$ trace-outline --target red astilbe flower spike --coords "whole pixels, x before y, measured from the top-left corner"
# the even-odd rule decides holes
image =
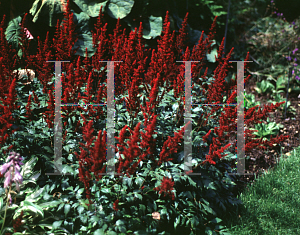
[[[160,160],[159,160],[157,165],[161,165],[164,162],[170,161],[174,159],[172,158],[166,158],[170,155],[174,153],[177,153],[178,148],[179,148],[178,144],[180,143],[180,139],[182,139],[184,132],[185,126],[177,133],[174,132],[174,137],[168,137],[167,141],[165,141],[163,145],[162,150],[159,156],[160,156]]]
[[[113,204],[113,209],[116,211],[120,210],[118,208],[119,199],[117,199]]]
[[[228,69],[228,61],[230,57],[232,52],[233,52],[233,47],[227,56],[223,64],[219,65],[216,69],[214,73],[214,77],[215,79],[213,84],[209,87],[208,92],[207,99],[207,103],[215,104],[219,104],[223,102],[223,98],[221,94],[225,91],[225,87],[223,83],[225,80],[227,73]],[[212,107],[210,115],[211,115],[221,108],[222,107],[218,105],[214,105],[216,106]]]
[[[20,40],[19,44],[20,48],[22,51],[22,60],[23,60],[25,65],[25,69],[26,69],[34,64],[33,61],[33,57],[31,56],[29,56],[29,50],[28,52],[29,46],[29,41],[26,34],[25,27],[26,18],[28,13],[25,13],[25,14],[22,20],[21,25]]]
[[[89,73],[85,72],[84,68],[82,68],[81,64],[81,60],[79,56],[78,55],[77,64],[76,62],[75,76],[75,80],[76,84],[75,88],[75,93],[81,92],[80,91],[80,89],[86,81],[86,79],[88,74]],[[76,100],[77,102],[79,101],[79,97],[78,96]]]
[[[123,154],[125,157],[125,159],[120,159],[120,161],[125,161],[123,165],[124,169],[128,169],[129,165],[133,162],[135,158],[142,155],[140,147],[137,144],[138,141],[140,141],[139,138],[139,132],[140,124],[142,123],[138,123],[131,137],[127,143],[129,147],[127,148],[123,146],[122,146],[124,150],[120,151],[120,154]],[[137,163],[135,163],[133,167],[127,172],[127,175],[132,174],[135,169],[137,165]],[[118,173],[121,173],[122,168],[119,168],[120,172],[119,170]],[[130,129],[130,128],[128,129],[132,132]],[[118,147],[120,146],[122,145],[118,145]]]
[[[109,45],[108,47],[109,42],[106,35],[107,27],[107,22],[100,30],[99,28],[100,33],[99,35],[93,34],[93,43],[98,43],[97,44],[97,49],[93,57],[92,58],[92,65],[95,70],[100,71],[101,67],[105,65],[106,66],[108,66],[103,63],[98,62],[104,60],[107,60],[107,56],[106,54],[109,47]],[[97,28],[96,28],[97,30],[99,29]],[[96,44],[95,45],[96,48]],[[94,73],[96,73],[95,71]]]
[[[53,122],[54,116],[55,104],[54,106],[55,101],[51,90],[48,91],[49,101],[47,101],[48,104],[47,109],[48,109],[43,115],[47,123],[49,128],[53,128],[54,124]],[[50,117],[47,115],[48,113],[50,116]]]
[[[78,153],[74,153],[79,160],[80,166],[80,179],[85,185],[86,191],[86,195],[90,203],[92,203],[90,199],[91,199],[90,194],[91,196],[90,188],[92,184],[91,181],[92,177],[90,173],[93,172],[97,181],[99,181],[102,177],[101,173],[105,173],[106,169],[104,165],[106,161],[106,131],[104,131],[103,136],[101,129],[98,133],[98,137],[95,144],[93,148],[91,146],[93,142],[94,138],[93,133],[93,127],[92,129],[93,122],[92,120],[87,123],[85,118],[81,113],[81,115],[84,120],[84,125],[83,138],[86,144],[80,143],[81,146],[86,148],[89,151],[86,151],[80,147],[81,153],[78,157]]]
[[[134,75],[133,75],[130,87],[128,91],[128,99],[127,97],[125,98],[127,110],[130,114],[131,116],[133,111],[135,112],[135,116],[132,118],[136,118],[137,114],[138,114],[139,110],[140,97],[137,95],[142,93],[140,92],[139,91],[139,86],[141,83],[141,74],[143,71],[144,70],[142,65],[140,65],[137,70],[134,71]]]
[[[73,19],[73,14],[70,9],[70,4],[69,0],[67,0],[67,3],[66,12],[64,12],[64,19],[61,26],[59,26],[59,20],[57,20],[56,31],[56,32],[53,39],[54,47],[55,51],[56,61],[73,60],[78,49],[79,48],[73,48],[77,40],[78,40],[77,35],[75,32],[75,25]],[[63,62],[62,66],[63,70],[65,68],[65,64]]]
[[[212,39],[213,40],[216,33],[216,25],[217,17],[219,16],[215,16],[214,20],[211,27],[209,31],[208,38],[207,38],[209,42],[208,45],[208,52],[206,53],[210,54],[211,52],[211,44],[213,43]]]
[[[43,86],[43,94],[47,94],[50,89],[51,91],[51,89],[48,84],[48,83],[52,77],[53,64],[45,61],[51,61],[52,55],[52,47],[49,43],[49,32],[48,30],[43,46],[39,36],[37,37],[38,39],[38,50],[36,55],[34,58],[36,59],[32,62],[34,63],[34,68],[35,68],[38,75],[37,78],[39,79]]]
[[[186,48],[187,32],[187,25],[188,15],[189,13],[187,12],[184,19],[182,23],[182,27],[179,30],[179,35],[177,37],[176,43],[177,51],[180,56],[181,60],[184,61],[182,55],[184,48]]]
[[[148,114],[153,112],[152,110],[155,108],[158,102],[156,100],[158,92],[158,88],[159,76],[161,75],[157,74],[156,78],[154,80],[154,86],[151,90],[150,97],[150,101],[148,102],[146,102],[147,108],[146,106],[146,111],[143,107],[144,110],[142,110],[144,115],[144,118],[146,118],[145,113],[149,113]]]
[[[105,173],[106,168],[104,165],[106,162],[106,131],[103,132],[103,136],[101,129],[98,133],[98,137],[92,152],[92,160],[94,164],[92,166],[91,171],[94,172],[95,178],[96,176],[96,181],[99,181],[102,177],[103,175],[101,174]]]
[[[23,223],[21,222],[23,218],[24,213],[23,212],[22,210],[21,213],[19,217],[15,220],[13,220],[13,224],[14,232],[22,232],[22,231],[21,227]]]
[[[94,47],[100,42],[102,41],[98,41],[99,36],[100,37],[103,25],[103,21],[104,15],[102,11],[102,7],[104,6],[101,6],[100,9],[97,19],[97,23],[95,25],[95,32],[93,32],[93,47]],[[105,27],[106,29],[106,26]]]
[[[87,97],[82,97],[85,102],[87,103],[91,103],[92,99],[92,93],[91,95],[92,91],[92,73],[91,71],[88,78],[86,92],[84,93],[86,96]]]
[[[156,54],[154,49],[152,52],[152,56],[148,71],[145,76],[145,81],[153,87],[154,82],[153,79],[157,74],[160,74],[159,81],[159,87],[166,87],[167,91],[171,90],[169,82],[173,81],[177,70],[177,65],[178,64],[174,63],[176,58],[175,53],[176,50],[174,40],[175,42],[175,29],[171,35],[170,32],[170,28],[169,15],[168,10],[164,21],[164,25],[162,33],[161,40],[158,40],[157,52]],[[165,81],[166,85],[163,85]]]
[[[3,97],[4,93],[8,90],[10,85],[12,81],[7,78],[7,76],[11,76],[11,72],[9,71],[13,71],[16,68],[15,63],[17,59],[16,49],[12,49],[12,45],[10,45],[6,39],[5,32],[6,29],[5,24],[5,15],[4,15],[0,25],[0,97]]]
[[[169,195],[173,201],[174,199],[175,201],[175,196],[173,192],[170,191],[174,189],[173,187],[175,182],[173,182],[171,178],[169,178],[163,177],[163,179],[160,186],[154,188],[155,191],[159,191],[159,195],[160,194],[164,193],[162,194],[165,196]]]
[[[34,91],[32,91],[34,98],[34,102],[39,105],[40,105],[40,103],[37,96],[36,95]]]
[[[80,181],[84,182],[86,193],[86,198],[90,199],[89,200],[89,203],[92,204],[91,198],[90,196],[91,194],[90,189],[91,185],[90,182],[92,178],[90,174],[90,170],[93,164],[93,163],[92,159],[88,157],[88,153],[91,152],[92,148],[91,145],[94,139],[92,126],[93,122],[92,119],[86,126],[86,120],[82,114],[83,120],[84,118],[84,123],[83,138],[86,143],[87,144],[80,143],[81,147],[79,147],[80,149],[80,155],[76,152],[74,153],[77,158],[79,161],[79,165],[80,165],[79,169],[79,173]],[[88,152],[86,151],[82,148],[83,147],[87,148]]]
[[[15,88],[16,84],[16,79],[13,79],[13,80],[9,88],[9,90],[8,95],[6,92],[6,99],[1,98],[3,105],[0,104],[0,146],[1,146],[5,143],[9,136],[18,130],[13,130],[10,132],[8,132],[11,127],[13,123],[19,119],[19,117],[13,118],[12,114],[14,110],[15,110],[21,107],[16,105],[17,97]],[[4,151],[4,154],[14,146],[11,145],[8,149]]]
[[[213,143],[210,147],[209,155],[206,155],[206,160],[201,164],[205,164],[208,162],[211,164],[216,164],[216,162],[212,159],[216,158],[220,159],[222,158],[221,154],[226,148],[230,146],[230,144],[228,144],[224,147],[220,149],[222,143],[224,143],[228,137],[230,133],[236,133],[236,125],[233,124],[235,119],[231,117],[236,116],[237,110],[241,104],[238,104],[238,107],[233,108],[233,107],[228,106],[224,109],[226,113],[221,113],[220,122],[219,120],[220,126],[214,128],[216,135],[217,133],[217,138],[213,138]],[[245,115],[245,124],[254,123],[260,123],[259,119],[266,119],[267,117],[266,113],[274,110],[275,108],[280,106],[283,102],[275,105],[271,104],[270,106],[266,106],[264,111],[259,110],[255,115],[254,113],[255,107],[248,110]],[[252,148],[261,144],[268,145],[271,147],[273,143],[278,143],[277,141],[286,139],[289,136],[281,136],[273,139],[262,142],[262,139],[250,139],[248,135],[251,137],[253,137],[252,133],[255,131],[246,130],[246,136],[245,153],[249,151]],[[235,99],[236,95],[236,86],[235,84],[233,91],[228,100],[227,103],[233,103]],[[224,77],[224,75],[221,71],[225,69],[223,65],[219,73],[218,72],[219,76]],[[259,146],[259,148],[267,149],[265,146]],[[205,141],[210,132],[203,138]],[[227,132],[228,134],[224,136],[222,133]],[[230,59],[226,56],[226,60]]]
[[[25,108],[26,108],[27,112],[26,110],[25,118],[26,117],[31,121],[30,117],[31,115],[31,111],[30,107],[31,103],[31,95],[32,97],[31,93],[28,98],[27,104]]]
[[[205,64],[204,61],[204,59],[206,55],[206,53],[210,53],[211,49],[210,47],[213,42],[212,40],[213,40],[214,31],[213,31],[216,25],[216,21],[217,17],[215,17],[214,21],[211,28],[210,27],[210,32],[206,39],[203,42],[203,38],[204,32],[203,30],[200,38],[196,46],[194,46],[192,51],[191,58],[190,60],[195,61],[202,61],[197,63],[196,62],[196,66],[194,70],[192,70],[192,78],[196,77],[197,73],[198,75],[199,73]],[[201,80],[200,83],[201,87],[203,87],[202,84]],[[204,77],[203,75],[202,78],[205,78],[206,76],[206,72]]]
[[[182,63],[179,68],[179,72],[175,81],[173,82],[174,96],[178,98],[180,93],[181,95],[184,91],[185,83],[185,67],[186,67],[185,63]],[[190,59],[190,51],[188,47],[187,47],[185,52],[183,56],[183,61],[189,61]],[[191,71],[193,71],[196,67],[195,63],[191,63]],[[185,95],[183,96],[181,96],[181,101],[183,100],[185,106]],[[195,83],[194,82],[192,86],[191,87],[191,91],[194,87],[194,85]],[[177,82],[174,82],[176,81],[177,80]]]
[[[123,43],[125,40],[125,29],[123,29],[123,31],[119,28],[121,28],[120,22],[120,18],[117,19],[116,27],[113,31],[113,35],[110,34],[109,36],[110,38],[109,42],[109,46],[110,54],[113,55],[118,50],[114,50],[114,48],[117,48],[118,43],[119,45],[119,40],[122,40]]]
[[[153,116],[150,121],[148,126],[148,124],[147,119],[144,123],[145,126],[147,126],[145,130],[146,130],[146,133],[141,132],[142,140],[142,141],[140,145],[142,149],[146,149],[148,146],[148,148],[145,153],[141,156],[138,162],[143,161],[146,154],[148,154],[150,159],[154,160],[154,152],[156,148],[156,140],[157,139],[153,138],[153,134],[157,134],[157,132],[154,132],[154,129],[156,125],[156,121],[157,115]]]

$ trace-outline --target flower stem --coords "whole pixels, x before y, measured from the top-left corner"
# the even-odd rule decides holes
[[[11,185],[10,183],[10,188],[8,193],[7,196],[7,201],[6,205],[5,212],[3,220],[3,222],[0,233],[1,235],[2,233],[5,222],[7,209],[9,197],[8,195],[10,195],[11,191]]]

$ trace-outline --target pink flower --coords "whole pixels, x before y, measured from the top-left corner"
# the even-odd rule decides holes
[[[24,27],[24,30],[26,34],[26,37],[29,39],[33,39],[34,38],[28,29]],[[21,25],[21,23],[18,24]]]
[[[20,165],[24,165],[25,164],[21,162],[22,160],[19,153],[11,152],[8,158],[9,163],[6,163],[0,167],[0,172],[2,176],[5,172],[5,175],[4,188],[6,188],[14,182],[16,183],[16,187],[19,192],[19,184],[22,184],[23,180],[23,179],[20,173]],[[14,173],[14,175],[12,178],[12,173]]]

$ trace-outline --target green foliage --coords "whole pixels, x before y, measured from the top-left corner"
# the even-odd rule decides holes
[[[6,40],[11,44],[13,48],[17,50],[18,48],[18,53],[19,57],[22,57],[22,51],[19,47],[21,36],[20,38],[21,26],[19,25],[22,21],[22,17],[20,16],[17,17],[9,22],[8,27],[7,27],[5,32]]]
[[[134,0],[124,0],[126,1],[120,0],[110,0],[107,6],[108,10],[108,12],[107,12],[109,16],[116,19],[120,18],[121,19],[125,18],[131,11],[132,8],[134,4]]]
[[[24,208],[26,225],[31,233],[56,234],[117,234],[189,234],[216,234],[226,234],[226,230],[221,224],[222,220],[232,214],[241,202],[232,195],[235,176],[229,177],[228,173],[233,172],[230,163],[236,156],[227,151],[228,155],[214,165],[200,165],[209,150],[208,146],[212,143],[213,133],[208,139],[208,144],[203,142],[202,138],[209,130],[213,130],[218,124],[214,118],[218,116],[222,110],[218,111],[208,122],[207,126],[201,126],[192,132],[193,152],[192,165],[200,175],[196,176],[178,175],[184,171],[183,145],[180,146],[179,151],[171,156],[175,159],[159,167],[154,167],[153,160],[141,161],[134,176],[120,178],[105,175],[99,182],[95,181],[91,189],[95,204],[87,205],[88,201],[84,192],[84,185],[78,178],[78,161],[73,152],[79,152],[79,144],[82,140],[82,131],[75,132],[74,127],[78,120],[82,121],[79,114],[89,114],[82,107],[69,111],[63,111],[62,123],[68,122],[64,127],[68,133],[62,151],[63,174],[67,173],[71,175],[44,176],[53,170],[53,130],[47,127],[42,115],[47,109],[47,96],[42,91],[42,86],[36,77],[28,87],[17,82],[18,105],[21,107],[12,114],[21,118],[14,123],[14,129],[19,128],[1,149],[3,151],[13,144],[15,151],[20,153],[27,158],[31,157],[38,160],[35,166],[30,159],[24,167],[24,174],[37,170],[41,171],[41,176],[32,176],[27,183],[39,184],[39,187],[26,187],[25,191],[20,194],[20,206],[14,204],[9,210],[9,216],[15,218]],[[164,141],[168,136],[172,136],[184,126],[183,119],[179,112],[184,108],[179,99],[174,98],[172,89],[157,107],[157,133],[154,137],[158,139],[154,158],[158,158]],[[115,127],[117,137],[125,124],[133,128],[144,119],[141,111],[134,119],[123,104],[116,104]],[[82,4],[82,12],[74,14],[77,24],[78,30],[86,34],[78,45],[85,46],[85,40],[89,37],[87,23],[90,19],[92,14],[99,6],[90,2],[89,6]],[[163,177],[171,178],[175,182],[173,192],[176,196],[174,202],[152,189],[161,184]],[[32,116],[30,120],[24,117],[26,104],[31,91],[35,91],[41,105],[31,103]],[[195,119],[199,119],[201,115],[209,113],[213,107],[193,106],[192,111],[193,125],[196,125]],[[196,84],[193,90],[193,103],[205,102],[206,98],[200,86]],[[105,130],[107,113],[105,110],[103,116],[94,122],[95,130]],[[40,16],[37,10],[41,7],[49,8],[47,1],[39,7],[36,0],[35,13],[36,20]],[[120,16],[122,5],[118,4],[111,8],[115,15]],[[201,79],[204,85],[208,85],[214,82],[214,78],[210,76]],[[152,212],[159,212],[161,217],[158,221],[152,217]],[[113,203],[118,199],[118,211],[113,210]],[[145,90],[140,97],[141,103],[146,97]],[[164,88],[159,87],[158,96],[162,95]],[[126,97],[129,94],[121,94],[116,100]],[[156,23],[159,28],[162,21],[158,19]],[[48,85],[52,87],[55,77]],[[153,27],[156,35],[158,30]],[[0,206],[4,203],[0,199]],[[28,170],[29,165],[33,170]],[[145,126],[141,125],[141,131]],[[115,163],[119,162],[116,157]]]
[[[298,39],[299,31],[296,27],[294,27],[289,23],[278,17],[268,16],[258,20],[255,24],[249,31],[247,34],[247,42],[250,48],[250,52],[255,60],[255,62],[259,67],[257,72],[249,72],[252,74],[265,77],[268,80],[274,81],[276,85],[276,93],[280,88],[285,90],[288,80],[288,70],[289,64],[294,65],[295,61],[288,62],[287,57],[291,56],[291,51],[299,47]],[[275,89],[275,86],[270,84],[268,81],[261,81],[261,84],[257,84],[256,90],[259,92],[270,92]],[[289,93],[294,92],[299,92],[299,81],[293,78],[298,74],[298,69],[294,68],[295,72],[289,83]]]
[[[269,141],[271,134],[273,137],[277,136],[278,133],[279,135],[279,129],[285,127],[281,124],[276,124],[276,122],[270,122],[268,117],[267,122],[268,122],[267,124],[263,123],[259,123],[255,125],[255,128],[249,128],[249,130],[257,130],[259,131],[252,133],[255,135],[264,140],[268,139]]]
[[[124,233],[130,231],[145,231],[149,234],[160,234],[164,231],[170,234],[180,231],[189,232],[191,227],[195,234],[206,229],[225,231],[221,226],[219,218],[239,203],[230,192],[234,184],[231,179],[222,172],[231,171],[231,167],[225,160],[219,162],[216,166],[204,167],[198,167],[202,175],[192,178],[186,175],[180,176],[174,175],[183,171],[184,167],[182,145],[179,153],[174,154],[175,160],[155,170],[151,169],[153,162],[141,162],[137,175],[131,178],[124,177],[122,181],[115,177],[104,176],[101,181],[94,185],[91,190],[95,197],[95,204],[86,207],[87,202],[83,193],[85,188],[82,183],[78,181],[78,162],[73,154],[74,150],[79,151],[78,144],[83,135],[73,131],[74,125],[79,119],[81,110],[79,106],[69,118],[63,118],[62,121],[68,121],[67,129],[69,133],[62,149],[63,174],[70,172],[71,176],[57,176],[53,178],[45,177],[46,185],[41,188],[37,187],[27,187],[26,191],[20,194],[20,206],[15,205],[9,210],[14,219],[24,208],[26,225],[33,232],[56,233],[79,234],[78,230],[88,233],[96,232]],[[14,148],[26,157],[30,156],[39,160],[37,169],[44,173],[53,171],[53,148],[50,147],[53,142],[53,130],[49,130],[44,122],[41,114],[46,110],[47,98],[42,92],[42,86],[35,77],[30,86],[36,93],[40,102],[40,106],[33,103],[31,107],[34,121],[23,118],[27,101],[29,95],[21,83],[17,83],[18,104],[22,107],[13,114],[20,116],[20,120],[14,126],[22,129],[15,132],[11,138]],[[175,123],[176,113],[183,108],[178,99],[174,99],[172,90],[156,109],[163,114],[159,116],[157,124],[158,138],[163,135],[168,136],[179,130],[183,125],[182,120],[176,127]],[[159,185],[164,176],[174,178],[174,193],[178,198],[173,202],[156,193],[153,188]],[[131,124],[129,113],[124,105],[116,105],[116,134],[119,135],[120,130],[125,124],[135,126],[142,116],[141,112]],[[194,152],[193,166],[199,165],[205,155],[205,151],[201,153]],[[192,116],[197,117],[211,110],[193,106]],[[194,150],[200,147],[207,148],[207,144],[198,138],[193,144]],[[204,128],[193,132],[193,136],[203,136],[210,127]],[[116,212],[112,209],[112,204],[116,199],[120,199],[119,206],[120,210]],[[105,119],[100,118],[95,125],[105,129]],[[151,215],[154,212],[161,213],[161,221],[154,220]],[[24,168],[24,172],[29,172],[26,166],[35,167],[29,160]],[[157,153],[161,151],[162,141],[157,147]],[[211,127],[217,123],[211,119],[209,123]],[[211,83],[214,78],[209,78],[206,82]],[[193,89],[193,93],[199,93],[199,89]],[[159,96],[164,91],[160,87]],[[58,199],[55,193],[59,194],[63,193]],[[204,97],[194,96],[205,101]],[[141,100],[145,97],[145,93],[141,95]],[[49,84],[53,84],[54,78]]]
[[[54,0],[56,1],[50,0],[45,0],[41,1],[39,0],[35,0],[29,12],[34,17],[32,21],[34,23],[35,23],[39,20],[45,20],[50,27],[55,27],[57,22],[57,17],[63,13],[63,9],[62,4],[60,0]],[[64,4],[65,3],[67,1],[63,0]]]
[[[74,0],[74,3],[79,7],[81,11],[88,15],[90,17],[98,17],[101,6],[104,8],[102,9],[104,9],[109,1],[90,1],[78,0]]]

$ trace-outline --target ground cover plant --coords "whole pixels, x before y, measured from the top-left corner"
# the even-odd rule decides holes
[[[281,157],[274,168],[266,170],[262,176],[256,180],[255,184],[250,186],[242,193],[238,197],[243,203],[243,209],[239,210],[239,217],[230,218],[227,226],[231,234],[284,234],[298,234],[300,230],[298,213],[299,215],[299,158],[300,150],[298,147],[288,156]]]
[[[67,5],[64,24],[57,26],[56,35],[51,46],[47,37],[43,44],[40,40],[37,55],[29,55],[27,51],[28,40],[25,33],[21,30],[21,55],[9,47],[4,34],[4,19],[0,27],[1,101],[1,150],[3,163],[10,151],[16,152],[23,156],[25,164],[31,161],[33,176],[29,176],[29,185],[25,186],[21,185],[14,204],[2,208],[4,229],[0,232],[13,232],[11,219],[23,218],[22,222],[28,233],[35,234],[175,234],[181,233],[196,234],[224,234],[226,230],[221,224],[222,219],[230,214],[240,202],[232,194],[235,177],[226,174],[232,172],[232,161],[237,153],[225,151],[230,145],[228,136],[236,134],[236,107],[200,106],[192,108],[193,126],[193,172],[200,172],[202,176],[174,175],[184,171],[182,139],[185,127],[183,114],[185,101],[184,96],[184,65],[177,65],[175,60],[185,60],[202,61],[192,65],[192,79],[193,103],[234,103],[236,96],[236,81],[225,82],[228,61],[233,50],[222,59],[223,42],[218,51],[217,66],[212,76],[207,76],[207,70],[203,71],[204,57],[212,42],[216,17],[206,40],[202,35],[192,52],[184,46],[187,15],[177,36],[169,31],[168,12],[165,18],[163,32],[156,51],[148,51],[144,49],[142,41],[142,25],[127,37],[117,24],[114,35],[106,36],[106,27],[100,13],[93,37],[93,44],[97,49],[94,56],[82,58],[76,55],[74,28],[71,10]],[[105,123],[107,112],[103,106],[65,106],[61,108],[64,131],[63,154],[64,173],[68,175],[45,176],[46,172],[50,173],[53,169],[54,97],[54,69],[49,60],[71,60],[70,64],[62,63],[62,102],[67,103],[91,102],[104,103],[107,95],[106,86],[106,67],[98,60],[124,61],[115,65],[116,135],[117,143],[115,165],[118,173],[125,173],[118,176],[97,176],[106,170],[106,138]],[[278,136],[269,140],[256,139],[251,134],[254,130],[247,130],[245,152],[255,147],[269,149],[289,137]],[[283,102],[261,108],[252,107],[245,111],[245,124],[249,125],[266,119],[268,113],[280,106]],[[18,75],[12,72],[21,66],[35,70],[35,77],[31,80],[25,76],[26,84],[17,81]],[[10,193],[6,193],[2,190],[3,201],[9,202]],[[144,71],[146,59],[151,54],[151,61],[146,71]],[[32,165],[32,159],[37,160],[36,165]],[[24,30],[24,20],[20,26]],[[1,173],[6,173],[3,166]]]

